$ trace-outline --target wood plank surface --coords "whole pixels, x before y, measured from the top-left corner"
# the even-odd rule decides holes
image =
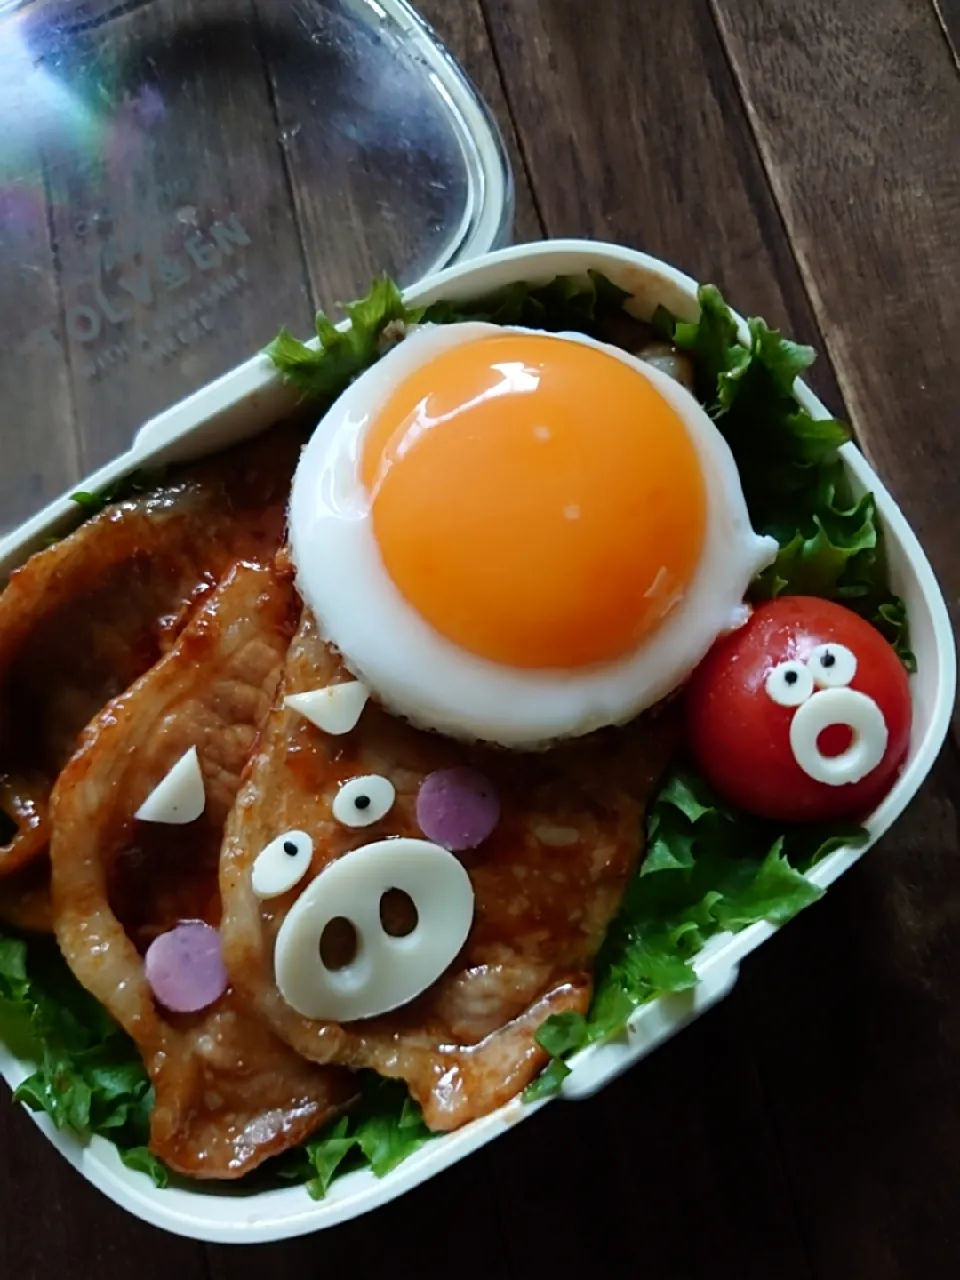
[[[960,93],[955,56],[926,0],[883,0],[868,7],[815,0],[800,7],[778,0],[759,6],[744,0],[713,0],[717,17],[805,283],[860,439],[923,540],[955,612],[960,598],[960,550],[955,494],[960,458],[957,412],[960,376],[955,337],[960,321],[960,167]],[[809,916],[784,933],[744,975],[758,1056],[811,1255],[823,1277],[952,1277],[960,1272],[960,1240],[951,1188],[960,1183],[960,848],[958,814],[960,762],[954,741],[918,799],[887,839]]]
[[[960,45],[960,0],[932,0],[936,15],[943,31],[944,36],[951,48],[951,52],[955,62],[960,70],[960,54],[957,49]]]
[[[109,1202],[65,1162],[36,1129],[32,1120],[18,1107],[11,1106],[5,1087],[0,1119],[0,1273],[4,1280],[89,1280],[93,1277],[116,1280],[134,1275],[140,1280],[207,1280],[206,1260],[202,1246],[149,1227]]]
[[[77,32],[64,57],[80,104],[45,136],[44,151],[50,194],[50,218],[58,254],[73,397],[80,425],[84,471],[120,452],[143,421],[255,352],[284,322],[302,330],[309,326],[311,308],[301,270],[299,233],[288,196],[281,145],[260,53],[252,38],[252,0],[152,0],[102,27]],[[83,112],[88,153],[78,162],[78,115]],[[294,270],[277,270],[279,262],[293,264]]]
[[[592,1102],[554,1106],[455,1170],[376,1214],[313,1238],[244,1251],[199,1245],[148,1229],[104,1200],[54,1154],[24,1115],[0,1099],[0,1280],[127,1280],[130,1271],[195,1280],[253,1280],[265,1270],[340,1269],[356,1277],[623,1273],[676,1280],[952,1280],[960,1271],[960,1234],[953,1202],[960,1179],[960,760],[954,745],[895,832],[818,905],[747,962],[732,997]],[[722,286],[738,309],[764,315],[825,352],[812,380],[834,409],[849,410],[871,456],[919,529],[955,606],[960,602],[960,525],[952,492],[960,471],[958,326],[960,92],[953,42],[960,33],[958,0],[763,0],[596,0],[424,0],[420,7],[492,104],[516,169],[519,238],[585,234],[639,246]],[[144,38],[167,59],[162,83],[178,86],[162,120],[150,95],[136,106],[124,145],[148,147],[134,166],[96,164],[68,180],[50,135],[35,169],[50,198],[19,252],[40,270],[16,275],[0,253],[5,356],[0,356],[0,499],[20,515],[74,475],[79,433],[85,464],[115,451],[139,418],[247,353],[282,322],[305,329],[313,301],[332,304],[374,268],[405,261],[409,227],[365,226],[376,194],[368,173],[342,174],[331,194],[316,179],[330,158],[302,123],[322,102],[301,66],[271,38],[273,0],[149,0],[119,25],[117,57]],[[105,190],[112,208],[142,227],[150,261],[237,214],[251,244],[228,238],[219,267],[245,262],[252,288],[219,300],[215,324],[153,369],[106,355],[109,321],[94,294],[110,223],[90,221]],[[131,310],[130,331],[171,312],[137,297],[139,257],[113,253],[107,296]],[[41,364],[19,335],[51,322],[60,358]],[[93,322],[70,307],[101,307],[97,340],[82,340]],[[173,13],[193,14],[186,38],[172,38]],[[0,247],[8,246],[13,224],[2,218]],[[91,347],[105,360],[90,373]]]
[[[9,82],[0,87],[0,109],[12,118],[6,153],[0,155],[0,365],[0,386],[4,392],[0,417],[0,533],[14,527],[80,476],[78,450],[62,321],[61,294],[49,222],[45,178],[36,136],[37,112],[31,106],[28,87]]]
[[[956,498],[958,364],[955,336],[960,328],[960,167],[960,77],[929,0],[875,0],[864,23],[858,5],[819,0],[797,7],[788,0],[712,0],[798,262],[861,443],[907,513],[944,582],[951,608],[960,606],[960,547],[952,519]]]
[[[448,258],[453,215],[469,203],[461,145],[449,122],[449,111],[433,80],[425,76],[421,56],[407,46],[383,38],[382,27],[358,25],[353,11],[321,6],[302,10],[301,25],[306,38],[292,42],[286,8],[272,0],[259,0],[260,37],[272,89],[313,300],[328,312],[341,300],[356,296],[376,274],[386,271],[404,285],[418,279]],[[476,3],[453,7],[435,3],[424,15],[437,22],[449,48],[478,70],[496,108],[498,78],[492,65],[482,15]],[[518,233],[529,236],[539,230],[530,218],[531,202],[521,169],[518,187]],[[331,123],[329,129],[310,124],[317,114]]]
[[[421,0],[417,8],[449,51],[454,55],[489,107],[502,136],[513,173],[515,192],[515,213],[512,238],[517,243],[540,239],[545,232],[537,206],[524,156],[520,148],[513,119],[508,107],[502,70],[495,47],[491,44],[490,33],[481,0],[459,0],[455,5],[446,0]]]
[[[699,0],[679,0],[674,5],[582,4],[575,0],[485,0],[516,126],[548,235],[583,235],[625,243],[663,257],[699,279],[714,281],[743,312],[758,313],[808,339],[816,334],[811,312],[708,7]],[[821,387],[831,388],[827,372],[821,368]]]

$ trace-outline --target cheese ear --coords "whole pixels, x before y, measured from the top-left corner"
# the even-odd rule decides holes
[[[205,795],[204,782],[196,746],[192,746],[181,756],[143,802],[134,816],[140,821],[178,825],[184,825],[194,821],[202,814],[205,807]]]
[[[284,699],[284,705],[297,712],[324,732],[333,735],[342,735],[353,729],[358,722],[369,696],[366,686],[357,680],[290,695]]]

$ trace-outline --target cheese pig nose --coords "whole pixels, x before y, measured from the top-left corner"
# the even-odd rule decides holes
[[[815,693],[799,706],[790,724],[790,746],[798,765],[811,779],[830,786],[839,786],[859,782],[874,770],[882,761],[888,743],[888,731],[882,711],[874,700],[861,692],[845,687],[832,687]],[[835,725],[849,730],[851,738],[847,748],[837,755],[825,755],[820,746],[821,735]]]
[[[404,838],[373,842],[344,855],[318,875],[292,907],[276,937],[275,972],[278,991],[289,1006],[310,1020],[344,1022],[377,1016],[408,1003],[438,979],[464,945],[473,920],[474,895],[469,876],[457,858],[440,846],[420,839]],[[384,922],[385,906],[409,899],[405,932],[389,931]]]

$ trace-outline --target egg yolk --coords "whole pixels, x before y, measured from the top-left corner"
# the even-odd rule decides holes
[[[506,334],[471,341],[443,351],[396,386],[367,431],[361,462],[361,477],[370,496],[373,530],[386,571],[405,600],[436,631],[466,651],[498,663],[526,669],[579,668],[620,658],[638,648],[682,598],[697,568],[705,534],[707,498],[698,455],[683,420],[645,375],[615,356],[587,344],[548,335]]]

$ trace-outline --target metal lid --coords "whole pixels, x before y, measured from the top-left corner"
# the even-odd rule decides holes
[[[0,2],[0,380],[6,421],[0,420],[0,528],[11,526],[89,469],[125,448],[140,422],[257,351],[282,324],[306,334],[314,311],[366,291],[372,276],[385,270],[404,283],[505,241],[512,218],[512,181],[497,127],[464,74],[405,0],[31,0]]]

